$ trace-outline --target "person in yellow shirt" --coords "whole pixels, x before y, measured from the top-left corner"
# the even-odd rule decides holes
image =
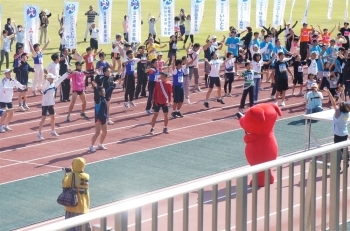
[[[89,174],[85,173],[84,170],[86,163],[85,158],[75,158],[72,163],[72,167],[71,172],[67,173],[67,168],[64,174],[62,185],[63,188],[68,188],[72,186],[72,180],[73,180],[73,187],[76,188],[78,197],[78,206],[74,207],[65,206],[65,219],[67,219],[84,214],[89,212],[90,205],[89,188]],[[82,230],[80,225],[80,227],[76,227],[65,230],[67,231],[78,231]],[[87,228],[86,230],[91,230],[89,223],[85,224]],[[74,175],[74,181],[73,177]]]
[[[148,60],[152,60],[157,58],[157,49],[160,49],[166,47],[167,44],[165,44],[161,46],[157,44],[154,43],[154,39],[152,38],[150,38],[149,41],[147,48],[148,54]]]

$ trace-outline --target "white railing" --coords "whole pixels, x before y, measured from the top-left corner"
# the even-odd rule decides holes
[[[164,230],[174,231],[174,197],[179,196],[183,197],[182,217],[179,221],[183,226],[175,230],[193,231],[193,228],[189,229],[189,224],[194,222],[198,231],[209,230],[207,220],[203,220],[204,202],[204,188],[211,187],[212,194],[210,230],[218,231],[218,203],[224,203],[221,213],[226,214],[220,217],[224,220],[222,229],[227,231],[233,229],[240,231],[246,231],[249,225],[253,231],[260,230],[317,230],[323,230],[338,231],[339,223],[347,224],[347,183],[347,161],[343,161],[342,184],[340,180],[341,149],[344,154],[344,159],[348,159],[347,147],[350,146],[350,140],[340,143],[331,145],[278,159],[274,161],[238,170],[233,170],[149,193],[124,200],[116,204],[76,217],[61,221],[35,229],[35,231],[58,231],[81,225],[86,229],[85,224],[100,218],[100,230],[106,230],[108,217],[114,216],[114,226],[115,231],[128,231],[128,211],[135,211],[135,231],[143,230],[141,224],[141,208],[148,205],[152,205],[151,231]],[[269,176],[270,169],[276,169],[276,183],[272,186],[269,181],[269,177],[265,177],[265,186],[263,190],[258,190],[257,183],[257,173],[265,170],[265,176]],[[158,228],[158,202],[167,200],[167,227]],[[194,191],[198,193],[197,220],[189,219],[189,195]],[[287,208],[282,210],[282,193],[286,187],[282,187],[282,170],[288,168],[288,199]],[[264,192],[264,210],[262,218],[258,218],[258,193]],[[225,201],[218,202],[218,187],[224,183]],[[294,168],[300,168],[298,189],[294,184]],[[271,222],[270,203],[275,202],[276,209],[274,222]],[[231,200],[233,180],[235,183],[235,203]],[[321,192],[321,208],[317,210],[318,199],[316,195]],[[322,179],[317,181],[317,169],[322,169]],[[295,204],[295,196],[299,189],[299,206]],[[252,187],[248,189],[248,178],[252,174]],[[236,218],[234,225],[231,221],[233,214]],[[288,211],[288,216],[281,216],[284,211]],[[248,201],[248,190],[252,192]],[[287,223],[288,227],[282,227],[282,223]],[[271,191],[277,194],[271,198]],[[263,226],[257,223],[263,220]],[[326,172],[330,167],[330,175]],[[298,206],[300,211],[294,212]],[[295,221],[297,213],[299,221]],[[321,190],[316,189],[322,184]],[[276,186],[276,191],[270,188]],[[346,224],[341,230],[346,230]],[[305,182],[308,171],[307,184]],[[249,201],[251,207],[247,207]],[[251,210],[249,216],[247,210]],[[235,209],[231,208],[234,203]],[[341,214],[341,222],[339,219]]]

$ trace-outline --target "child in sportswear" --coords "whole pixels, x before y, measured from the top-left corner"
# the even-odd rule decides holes
[[[180,111],[181,108],[184,100],[183,78],[184,74],[182,68],[182,63],[183,63],[181,59],[175,60],[175,56],[173,56],[172,59],[172,67],[173,87],[173,99],[174,97],[173,104],[173,110],[172,114],[171,114],[173,118],[183,117],[183,116]]]
[[[129,103],[129,101],[131,105],[136,106],[136,105],[133,101],[133,100],[135,93],[135,74],[134,76],[135,68],[135,64],[136,64],[141,60],[138,58],[133,58],[133,52],[132,50],[128,50],[126,53],[125,61],[124,63],[126,71],[125,76],[125,100],[124,105],[126,108],[130,108]]]
[[[170,105],[172,90],[172,85],[167,80],[167,74],[160,72],[161,80],[157,82],[156,83],[154,88],[152,101],[154,106],[154,115],[151,122],[151,129],[150,134],[153,135],[154,133],[154,127],[161,107],[164,115],[164,124],[163,133],[169,134],[167,126],[168,124],[168,106]]]
[[[251,70],[252,68],[252,66],[250,62],[246,62],[245,65],[246,69],[243,73],[242,71],[242,76],[244,79],[243,92],[240,104],[239,112],[244,113],[244,107],[247,95],[249,94],[249,103],[250,107],[253,107],[254,103],[253,97],[254,95],[254,76],[260,74],[262,74],[261,73]]]

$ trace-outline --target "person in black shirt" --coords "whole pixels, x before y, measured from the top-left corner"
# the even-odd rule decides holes
[[[287,71],[289,72],[292,77],[293,77],[293,75],[289,69],[288,66],[288,64],[285,60],[284,62],[284,57],[285,57],[283,52],[279,52],[278,55],[278,60],[276,61],[274,65],[275,67],[275,79],[277,91],[276,95],[276,99],[275,103],[276,105],[278,104],[277,99],[279,98],[280,94],[282,99],[281,106],[285,106],[285,95],[286,91],[288,88],[288,75]]]
[[[348,42],[342,45],[345,49],[346,50],[350,49],[349,48],[349,43],[350,31],[349,24],[348,22],[344,22],[344,27],[340,28],[340,24],[339,22],[338,29],[341,33],[343,37],[344,36],[346,39],[347,41]]]
[[[175,60],[177,56],[176,57],[177,51],[177,43],[179,40],[180,42],[182,38],[180,34],[180,36],[171,35],[173,36],[170,36],[169,46],[169,50],[168,55],[169,62],[168,66],[170,66],[172,57],[175,56]]]
[[[13,26],[12,27],[12,23],[13,23],[15,22],[10,19],[12,18],[7,18],[7,24],[5,24],[5,28],[4,28],[7,32],[7,36],[9,36],[15,33],[15,30]],[[14,36],[13,38],[11,38],[10,49],[12,52],[12,47],[11,49],[14,40]]]
[[[141,95],[142,97],[146,97],[146,91],[147,79],[147,75],[145,71],[147,66],[147,57],[144,50],[145,48],[144,46],[140,46],[138,49],[138,53],[136,57],[137,59],[138,57],[141,61],[137,63],[137,84],[135,94],[135,99],[139,99],[138,98],[141,92]]]
[[[302,56],[298,55],[296,57],[295,55],[293,62],[292,60],[292,64],[294,71],[294,77],[293,82],[292,95],[294,95],[294,91],[297,83],[298,85],[299,83],[300,89],[299,95],[302,95],[303,81],[303,66],[301,61],[301,57]]]
[[[243,41],[244,41],[244,45],[246,50],[247,50],[246,55],[246,60],[251,60],[252,58],[252,56],[249,50],[249,46],[251,42],[253,34],[252,32],[252,28],[251,27],[247,27],[247,31],[248,31],[246,35],[240,39]]]
[[[60,67],[59,74],[61,76],[67,72],[68,72],[69,66],[70,66],[70,62],[72,59],[69,52],[67,48],[63,48],[59,63]],[[61,84],[60,96],[60,100],[61,102],[65,102],[70,101],[69,97],[70,91],[70,79],[65,79]]]

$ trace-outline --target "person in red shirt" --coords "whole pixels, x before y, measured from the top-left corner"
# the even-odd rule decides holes
[[[87,48],[86,49],[86,53],[85,53],[82,55],[84,60],[86,64],[86,72],[91,73],[85,77],[85,91],[88,86],[89,82],[89,78],[90,78],[92,83],[94,80],[94,69],[95,71],[94,64],[94,60],[97,55],[102,51],[102,49],[96,53],[92,53],[92,49],[93,48],[89,47]]]
[[[151,122],[151,129],[150,134],[153,135],[154,133],[154,127],[161,107],[164,115],[164,126],[163,133],[169,134],[167,127],[168,123],[168,106],[170,106],[172,90],[172,85],[171,83],[167,81],[167,76],[164,72],[160,72],[159,75],[161,80],[157,82],[156,83],[154,88],[152,100],[154,112],[154,115]]]
[[[313,28],[311,24],[311,29],[310,26],[309,28],[307,23],[303,23],[303,27],[301,28],[300,39],[300,51],[301,59],[302,61],[306,60],[306,59],[308,52],[309,33]]]
[[[323,33],[321,35],[322,38],[321,41],[323,45],[328,45],[330,44],[331,36],[332,32],[335,30],[336,26],[336,24],[333,29],[329,32],[328,33],[328,29],[324,28],[326,29],[323,29]],[[321,32],[321,29],[319,25],[318,26],[318,27]]]

